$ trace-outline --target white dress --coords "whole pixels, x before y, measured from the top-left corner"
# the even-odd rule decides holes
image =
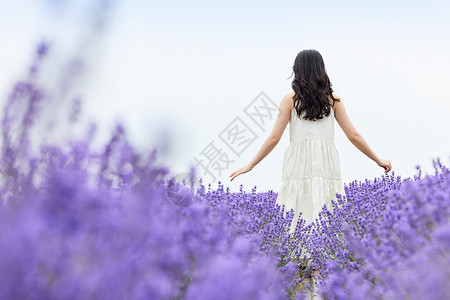
[[[282,170],[282,180],[281,187],[276,200],[278,204],[285,205],[285,213],[293,207],[295,214],[293,221],[290,228],[290,232],[294,232],[300,212],[302,213],[302,217],[306,222],[305,226],[314,221],[322,209],[323,205],[327,205],[328,210],[332,211],[331,199],[336,199],[335,193],[345,195],[344,185],[341,179],[340,164],[340,160],[339,155],[334,143],[334,109],[332,108],[329,116],[319,120],[313,121],[305,120],[298,117],[296,109],[293,108],[289,124],[290,143],[284,154]],[[306,112],[302,112],[302,117],[305,113]]]

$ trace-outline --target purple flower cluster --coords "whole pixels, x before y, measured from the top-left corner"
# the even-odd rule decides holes
[[[297,292],[299,283],[311,274],[323,299],[450,299],[450,281],[448,251],[450,244],[450,171],[438,160],[434,162],[436,173],[422,178],[420,168],[418,177],[404,179],[393,174],[345,185],[345,195],[338,195],[331,208],[324,206],[316,221],[306,226],[301,216],[293,233],[288,232],[295,212],[276,204],[277,194],[272,191],[261,193],[254,187],[251,192],[241,191],[233,193],[220,182],[216,189],[202,184],[197,188],[168,179],[169,170],[158,164],[155,150],[148,154],[139,153],[127,140],[124,128],[118,125],[108,142],[99,150],[92,150],[92,130],[84,139],[70,140],[63,144],[41,143],[37,155],[30,151],[29,136],[33,123],[38,117],[39,103],[45,103],[45,89],[38,84],[39,66],[50,50],[46,45],[41,45],[28,77],[15,86],[4,107],[2,118],[2,136],[0,168],[0,284],[0,299],[304,299],[305,295]],[[319,276],[314,275],[313,270],[319,270]]]
[[[450,226],[450,171],[438,159],[434,162],[435,174],[420,178],[421,172],[413,180],[409,178],[403,180],[398,176],[386,176],[376,180],[350,184],[346,189],[347,198],[340,207],[336,208],[329,220],[316,227],[311,237],[317,242],[313,248],[317,265],[324,266],[323,270],[326,280],[321,282],[321,293],[331,299],[450,299],[449,248]],[[329,237],[320,233],[339,228],[337,235],[342,242],[326,244]],[[325,244],[329,252],[322,251],[316,246]]]
[[[297,264],[297,273],[292,279],[290,288],[294,287],[309,274],[316,279],[320,294],[327,299],[450,299],[450,278],[448,270],[450,199],[450,171],[438,160],[434,162],[435,174],[421,178],[421,169],[415,179],[386,174],[373,180],[355,181],[345,185],[346,196],[337,194],[337,201],[332,201],[332,210],[324,206],[316,221],[304,227],[304,220],[300,217],[295,232],[289,236],[288,227],[292,220],[292,210],[284,214],[283,208],[276,204],[276,194],[270,191],[266,193],[256,193],[256,186],[250,194],[241,193],[231,194],[222,192],[222,186],[212,193],[203,195],[212,205],[221,199],[228,204],[230,211],[241,211],[251,220],[245,232],[257,233],[261,237],[260,250],[279,257],[278,268],[287,262]],[[314,276],[312,270],[319,270],[319,277]]]

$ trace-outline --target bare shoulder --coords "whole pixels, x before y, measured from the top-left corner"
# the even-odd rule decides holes
[[[293,98],[295,94],[295,92],[290,92],[292,93],[287,94],[283,97],[282,102],[284,102],[286,106],[290,108],[290,110],[291,112],[294,107],[294,100]]]
[[[341,99],[334,91],[332,94],[334,98],[340,100]],[[332,99],[331,96],[329,94],[329,99],[333,100]]]
[[[283,112],[289,112],[289,114],[293,112],[292,111],[294,108],[294,104],[292,96],[293,96],[293,93],[289,93],[291,94],[286,94],[282,99],[279,106],[279,115]]]
[[[333,98],[331,97],[332,96],[328,95],[328,99],[329,99],[331,105],[333,105],[333,99],[334,98],[335,99],[339,101],[334,102],[335,105],[341,101],[343,100],[334,92],[331,94],[333,94]]]

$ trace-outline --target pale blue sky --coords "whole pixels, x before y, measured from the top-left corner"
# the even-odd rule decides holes
[[[450,153],[450,96],[445,92],[450,83],[450,5],[445,1],[381,1],[366,3],[359,1],[231,1],[223,2],[199,1],[117,1],[108,17],[104,34],[99,36],[95,46],[84,54],[90,63],[89,75],[82,86],[85,96],[84,113],[101,121],[106,132],[114,120],[121,119],[127,123],[132,141],[141,147],[164,146],[160,136],[171,137],[172,148],[160,158],[171,166],[174,174],[186,171],[189,162],[210,142],[218,140],[218,135],[262,90],[278,105],[283,96],[290,92],[291,67],[296,54],[303,49],[317,49],[322,55],[335,92],[342,97],[353,124],[379,156],[391,160],[396,173],[406,177],[414,175],[417,163],[431,171],[431,159],[440,156],[448,165]],[[79,51],[80,40],[86,37],[92,17],[87,8],[93,1],[30,1],[7,2],[0,0],[0,46],[0,88],[3,94],[25,67],[35,44],[43,37],[52,40],[58,53]],[[251,160],[267,136],[261,135],[222,175],[222,181],[234,190],[242,183],[247,190],[256,184],[260,190],[278,190],[281,183],[281,166],[284,153],[289,141],[287,127],[283,138],[274,150],[251,172],[238,177],[230,184],[227,175]],[[382,169],[356,149],[346,138],[335,122],[335,142],[340,156],[343,181],[371,179],[382,174]],[[170,127],[169,132],[157,133],[164,124]]]

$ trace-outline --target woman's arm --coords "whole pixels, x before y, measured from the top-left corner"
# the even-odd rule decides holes
[[[375,162],[380,166],[384,168],[386,173],[392,169],[391,162],[387,160],[380,159],[369,146],[363,137],[355,128],[349,118],[345,109],[343,101],[336,95],[334,95],[335,98],[339,98],[341,100],[338,102],[336,101],[334,106],[335,116],[336,120],[340,126],[351,143],[363,153]]]
[[[292,97],[290,100],[288,95],[282,99],[279,107],[278,116],[276,120],[273,128],[271,132],[261,147],[259,151],[251,161],[249,165],[253,167],[255,166],[270,153],[280,140],[286,127],[289,122],[290,118],[292,102]]]
[[[245,166],[232,173],[230,176],[230,182],[239,175],[250,171],[272,151],[278,143],[281,138],[286,127],[290,119],[290,117],[293,106],[292,96],[289,94],[284,97],[281,101],[279,108],[278,115],[273,128],[271,132],[263,144],[258,152],[248,165]]]

